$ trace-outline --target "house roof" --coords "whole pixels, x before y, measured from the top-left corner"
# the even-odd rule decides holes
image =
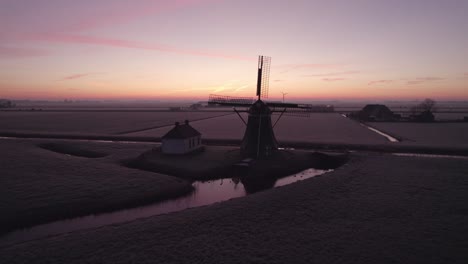
[[[186,120],[184,124],[179,124],[179,122],[176,122],[174,127],[163,136],[162,138],[178,139],[182,139],[189,138],[202,135],[201,134],[201,133],[191,126],[187,120]]]
[[[362,109],[361,114],[363,114],[369,116],[374,116],[389,115],[393,115],[393,113],[388,107],[384,105],[374,104],[368,104]]]

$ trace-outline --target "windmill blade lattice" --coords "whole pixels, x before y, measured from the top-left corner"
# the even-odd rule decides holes
[[[259,56],[258,64],[257,79],[257,89],[256,96],[257,94],[259,101],[262,97],[266,98],[268,97],[269,81],[270,66],[271,62],[271,57],[263,56]]]
[[[285,116],[307,117],[310,117],[311,110],[304,108],[300,108],[292,107],[294,108],[284,107],[270,107],[272,113],[280,113]]]
[[[259,59],[259,64],[261,67],[261,73],[262,71],[261,78],[260,97],[263,98],[268,98],[269,88],[270,69],[271,61],[271,57],[264,56],[260,56]]]
[[[211,94],[209,96],[208,105],[216,105],[235,106],[248,107],[252,105],[255,101],[253,98],[249,97],[241,97],[227,96]]]

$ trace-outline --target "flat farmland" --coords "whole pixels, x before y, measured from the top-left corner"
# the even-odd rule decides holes
[[[385,138],[369,130],[358,123],[342,116],[338,114],[328,113],[313,113],[308,117],[283,116],[274,129],[277,140],[293,141],[336,143],[371,144],[384,144],[388,142]],[[193,122],[190,124],[201,132],[203,138],[216,139],[242,139],[245,129],[245,125],[236,114]],[[165,127],[163,128],[150,130],[127,134],[133,136],[161,136],[169,131],[172,127]],[[274,115],[272,119],[273,124],[279,116]],[[247,121],[247,115],[243,114],[243,118]]]
[[[140,112],[136,111],[118,112],[58,112],[36,111],[5,111],[0,113],[0,132],[42,133],[92,134],[119,134],[146,128],[157,127],[173,124],[176,121],[182,122],[185,120],[196,120],[229,114],[231,113],[215,112]]]
[[[439,121],[448,121],[459,120],[463,120],[464,117],[468,116],[468,113],[436,113],[438,112],[434,113],[435,119]]]
[[[468,123],[392,123],[382,123],[368,123],[372,126],[382,131],[398,137],[402,139],[402,144],[408,144],[432,146],[455,147],[468,147]]]
[[[98,143],[55,140],[0,140],[0,147],[4,150],[0,156],[0,234],[15,228],[38,224],[59,219],[134,206],[186,193],[191,189],[190,184],[175,177],[132,169],[120,165],[120,160],[135,157],[153,146],[149,144],[143,144]],[[101,158],[90,158],[59,153],[39,147],[45,143],[56,144],[64,149],[83,149],[103,154]]]

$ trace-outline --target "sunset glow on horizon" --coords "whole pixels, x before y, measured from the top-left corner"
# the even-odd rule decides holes
[[[253,0],[144,0],[128,1],[122,0],[82,1],[60,0],[0,0],[0,98],[23,99],[132,99],[143,100],[184,99],[207,100],[209,93],[236,96],[255,96],[257,55],[271,56],[270,98],[281,98],[281,92],[286,92],[289,99],[315,99],[319,100],[348,99],[422,99],[428,97],[440,100],[468,100],[468,6],[468,1],[458,0],[371,1],[365,0],[347,1],[341,0],[325,1],[295,0],[291,1]]]

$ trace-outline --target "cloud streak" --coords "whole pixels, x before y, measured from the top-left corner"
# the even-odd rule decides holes
[[[431,82],[445,80],[445,78],[435,77],[424,77],[422,78],[417,78],[410,80],[407,81],[407,84],[410,85],[416,85]]]
[[[340,81],[346,80],[346,78],[323,78],[322,80],[327,82],[331,82]]]
[[[367,84],[369,85],[373,85],[384,84],[393,83],[393,80],[378,80],[376,81],[372,81]]]
[[[173,94],[184,93],[196,91],[210,91],[210,88],[187,88],[185,89],[174,89],[164,93],[161,94],[166,95]]]
[[[11,37],[20,34],[27,34],[33,32],[56,33],[73,33],[86,32],[92,30],[109,27],[114,27],[118,25],[128,23],[158,14],[169,13],[176,10],[218,1],[220,0],[141,0],[127,1],[107,0],[91,1],[93,0],[71,1],[38,1],[16,0],[2,0],[10,3],[5,4],[4,8],[0,8],[0,32],[4,35]],[[11,15],[12,12],[21,15]]]
[[[214,87],[214,89],[210,92],[215,93],[222,92],[233,93],[240,92],[251,86],[251,84],[245,83],[241,83],[241,81],[239,80],[233,80],[229,81],[224,84]]]
[[[283,74],[294,70],[305,69],[334,69],[342,67],[344,65],[336,64],[319,64],[308,63],[304,64],[290,64],[278,65],[277,68],[283,69],[285,69],[278,74]]]
[[[203,51],[183,49],[161,44],[151,44],[140,42],[109,38],[83,35],[61,34],[43,34],[41,35],[35,35],[31,37],[33,40],[40,41],[57,43],[80,44],[95,45],[119,48],[137,49],[154,51],[174,53],[186,55],[220,58],[229,59],[249,61],[254,61],[254,58],[232,55]]]
[[[67,76],[64,77],[64,78],[57,80],[60,81],[65,81],[78,79],[86,77],[92,75],[99,74],[97,73],[83,73],[81,74],[75,74]]]
[[[341,72],[333,72],[318,74],[313,74],[303,75],[303,77],[325,77],[334,76],[351,75],[360,73],[360,71],[343,71]]]
[[[0,58],[8,59],[33,57],[44,56],[48,55],[48,52],[43,50],[30,48],[20,48],[14,47],[0,46]]]
[[[79,31],[85,31],[103,27],[107,27],[129,22],[159,13],[162,13],[181,8],[189,7],[207,2],[212,2],[218,0],[168,0],[164,1],[144,0],[137,1],[129,1],[131,2],[124,1],[120,3],[114,3],[107,5],[96,14],[85,20],[81,18],[80,22],[75,24],[72,30]],[[108,8],[111,8],[113,12],[109,12]]]

